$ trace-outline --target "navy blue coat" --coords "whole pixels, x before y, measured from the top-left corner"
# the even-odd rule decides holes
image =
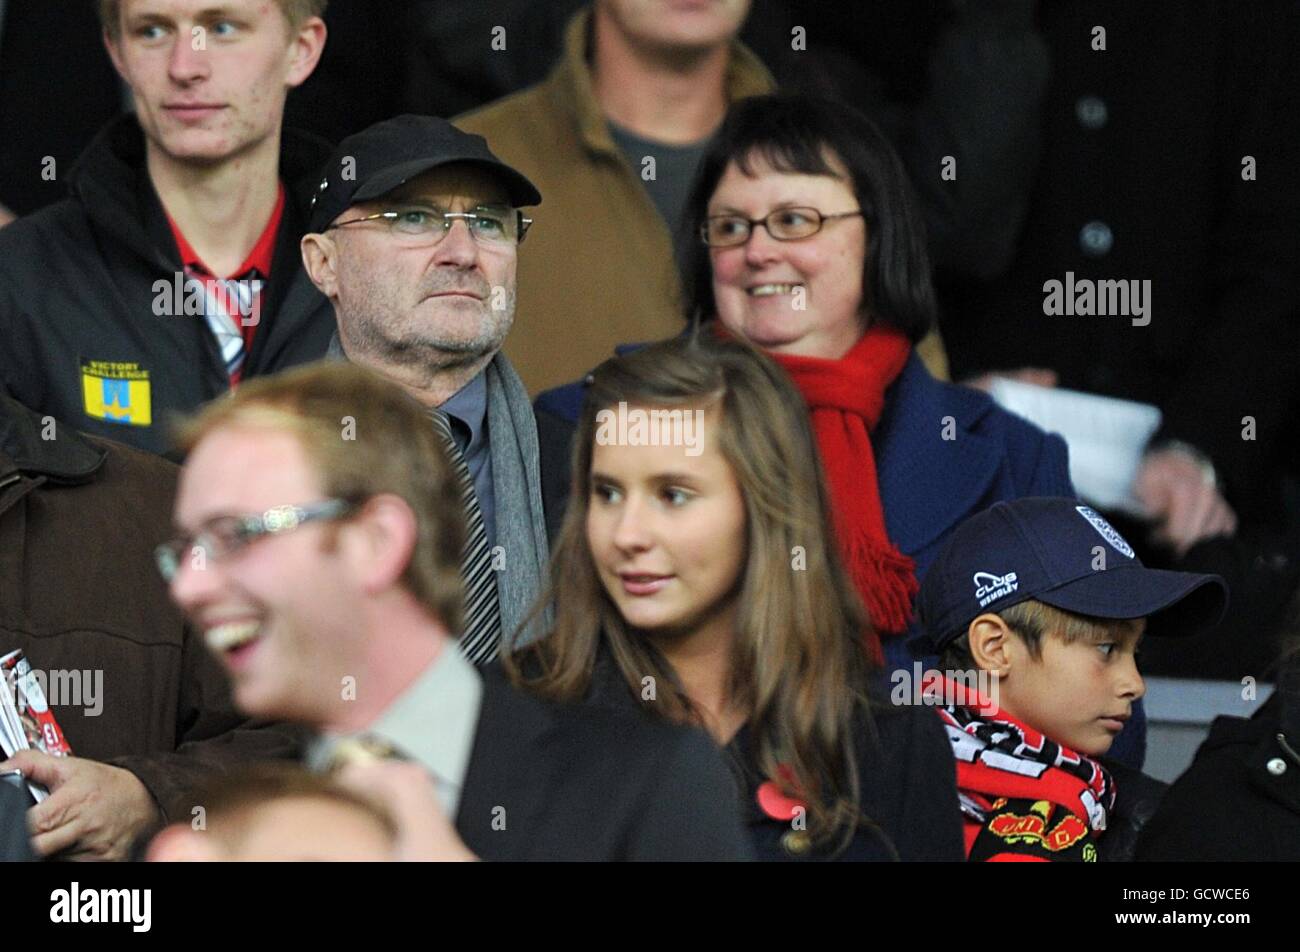
[[[982,391],[935,380],[914,351],[897,379],[886,392],[885,408],[872,436],[883,509],[890,539],[915,562],[918,580],[922,580],[950,531],[965,519],[1000,501],[1029,496],[1076,496],[1068,472],[1068,452],[1064,440],[1004,410]],[[1140,702],[1109,753],[1112,759],[1139,769],[1145,756],[1145,719]],[[537,408],[576,422],[586,386],[575,382],[543,393],[536,399]],[[930,664],[935,659],[915,658],[906,644],[916,632],[916,621],[905,636],[883,639],[889,668],[911,668],[914,659]],[[622,354],[640,345],[625,345],[617,350]]]
[[[1068,453],[1064,440],[1002,409],[984,392],[935,380],[914,353],[886,394],[885,409],[872,435],[881,498],[889,538],[915,562],[917,579],[922,581],[950,532],[965,520],[998,502],[1028,496],[1076,496],[1068,472]],[[916,621],[904,638],[885,638],[886,659],[897,667],[914,660],[905,643],[918,632]]]

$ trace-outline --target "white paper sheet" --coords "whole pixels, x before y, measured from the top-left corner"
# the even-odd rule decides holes
[[[1152,405],[1065,389],[1043,387],[997,377],[991,391],[993,398],[1007,410],[1033,422],[1044,430],[1062,435],[1068,445],[1070,476],[1079,495],[1097,508],[1123,511],[1138,516],[1147,515],[1132,493],[1132,485],[1148,442],[1159,427],[1162,416],[1160,409]]]

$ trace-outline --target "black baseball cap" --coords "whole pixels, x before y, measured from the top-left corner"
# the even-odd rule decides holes
[[[924,633],[910,643],[917,654],[937,654],[968,629],[969,623],[983,612],[995,613],[1032,598],[1067,612],[1109,619],[1125,619],[1161,616],[1160,634],[1189,635],[1217,624],[1227,607],[1228,588],[1220,576],[1146,568],[1120,533],[1101,515],[1078,500],[1062,497],[1029,497],[997,504],[960,524],[944,545],[921,585],[917,606]]]
[[[451,163],[471,163],[492,172],[506,188],[511,204],[516,207],[539,205],[542,199],[536,187],[523,175],[499,159],[491,152],[482,136],[461,131],[442,118],[408,114],[384,120],[346,138],[340,143],[324,168],[312,202],[309,231],[318,234],[351,205],[381,197],[428,170]]]

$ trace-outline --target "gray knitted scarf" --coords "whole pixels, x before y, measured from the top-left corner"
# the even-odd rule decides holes
[[[503,644],[526,645],[548,633],[552,619],[550,607],[524,631],[515,632],[545,588],[548,547],[542,499],[538,440],[535,417],[524,384],[503,353],[498,352],[483,372],[487,378],[487,430],[491,460],[496,529],[495,545],[501,548],[500,561],[502,567],[497,576]],[[326,359],[347,359],[336,332],[329,345]]]

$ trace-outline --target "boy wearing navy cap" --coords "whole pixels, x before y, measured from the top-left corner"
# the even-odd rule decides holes
[[[968,858],[973,861],[1093,861],[1116,799],[1116,780],[1096,758],[1106,753],[1145,689],[1134,658],[1150,616],[1161,615],[1160,634],[1187,634],[1218,622],[1226,606],[1227,589],[1220,577],[1145,568],[1122,536],[1099,513],[1071,498],[1033,497],[999,503],[962,524],[952,535],[922,585],[917,605],[924,631],[919,649],[939,655],[945,674],[943,717],[956,758]],[[976,677],[949,677],[953,672],[969,672]]]

